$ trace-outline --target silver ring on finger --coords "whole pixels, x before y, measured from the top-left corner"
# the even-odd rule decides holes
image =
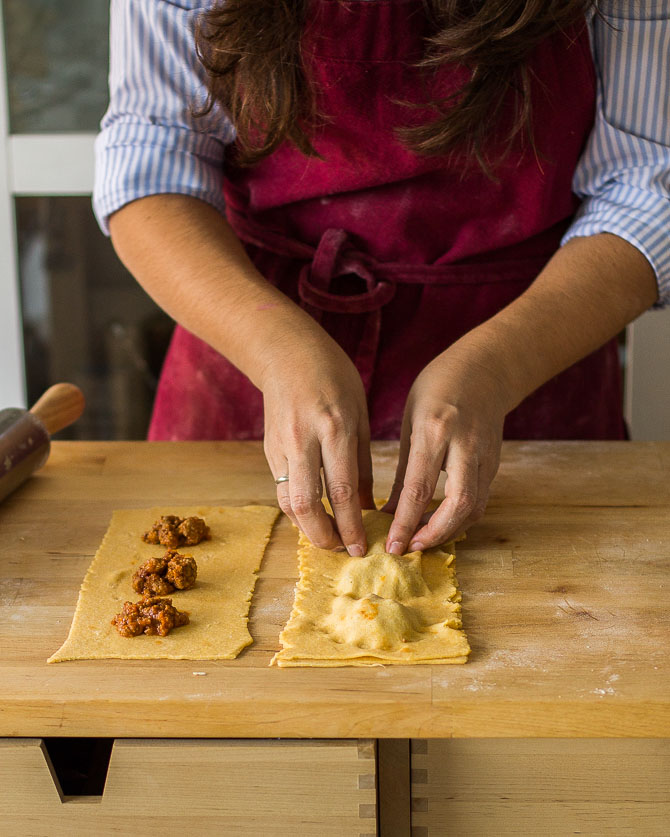
[[[278,484],[284,483],[289,481],[289,475],[281,475],[274,480],[275,484],[280,485]]]

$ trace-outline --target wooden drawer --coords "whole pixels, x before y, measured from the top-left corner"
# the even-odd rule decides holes
[[[100,797],[63,797],[43,742],[39,739],[0,739],[0,833],[21,837],[54,837],[84,834],[124,835],[147,830],[165,835],[240,835],[278,837],[297,835],[371,837],[376,834],[376,743],[369,740],[199,740],[119,739],[114,742],[104,792]]]
[[[567,740],[545,739],[456,739],[452,740],[412,740],[411,745],[411,837],[500,837],[506,835],[539,835],[550,837],[576,834],[601,836],[666,837],[670,831],[670,739],[583,739]]]

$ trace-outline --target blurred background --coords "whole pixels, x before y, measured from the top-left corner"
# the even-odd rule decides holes
[[[85,439],[131,439],[144,438],[158,375],[173,325],[120,265],[107,238],[99,230],[91,211],[90,196],[93,180],[93,140],[107,103],[108,0],[1,0],[0,16],[0,300],[0,407],[32,404],[47,386],[63,379],[80,385],[89,404],[82,418],[60,436]],[[620,338],[625,370],[625,408],[633,439],[670,439],[670,311],[647,313]]]
[[[93,139],[107,104],[108,0],[2,0],[3,40],[4,131],[1,140],[8,160],[2,245],[1,298],[14,300],[13,312],[5,310],[0,406],[32,404],[49,384],[64,379],[78,384],[86,394],[87,408],[81,419],[60,437],[91,439],[129,439],[144,438],[159,371],[174,323],[148,297],[118,261],[108,239],[100,232],[91,210]]]

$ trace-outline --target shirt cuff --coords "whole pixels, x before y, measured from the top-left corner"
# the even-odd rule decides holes
[[[93,210],[99,225],[105,235],[109,235],[108,219],[112,213],[131,201],[155,194],[179,194],[191,196],[207,202],[223,214],[225,206],[222,190],[224,143],[209,134],[193,132],[185,129],[151,124],[133,126],[132,138],[128,136],[128,126],[117,122],[97,135],[95,146],[96,165],[93,198]]]
[[[655,273],[658,285],[659,297],[653,308],[664,308],[670,304],[670,200],[626,185],[625,191],[640,193],[635,195],[627,194],[626,205],[622,205],[621,197],[616,194],[617,188],[585,200],[578,211],[573,222],[560,241],[562,245],[574,237],[588,236],[604,232],[616,235],[634,246],[646,257]]]

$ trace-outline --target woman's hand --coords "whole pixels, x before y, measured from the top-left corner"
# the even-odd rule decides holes
[[[497,314],[466,334],[424,369],[413,386],[406,405],[396,479],[385,510],[395,512],[387,544],[388,551],[397,553],[443,543],[483,515],[489,488],[498,467],[504,416],[539,386],[610,339],[659,298],[654,271],[644,255],[631,244],[609,233],[573,238],[555,253],[529,288]],[[426,524],[422,519],[442,466],[447,472],[445,499]]]
[[[398,466],[390,497],[383,510],[395,513],[386,544],[387,551],[396,554],[425,549],[444,542],[466,528],[482,516],[487,503],[490,485],[498,469],[505,411],[504,389],[481,364],[472,363],[456,345],[433,360],[421,373],[410,391],[404,413]],[[445,498],[432,516],[424,515],[432,499],[441,469],[446,469]]]
[[[348,547],[352,554],[364,554],[367,547],[360,506],[372,506],[372,476],[366,401],[361,379],[347,355],[304,310],[269,283],[258,271],[228,223],[212,206],[192,197],[176,195],[154,195],[129,203],[113,215],[109,223],[117,252],[148,293],[174,318],[236,365],[263,392],[265,407],[265,450],[274,478],[288,474],[290,480],[277,486],[280,506],[317,547]],[[337,528],[320,503],[322,466]]]
[[[365,393],[359,374],[345,352],[324,332],[320,335],[312,328],[298,349],[293,338],[290,346],[275,346],[260,383],[264,398],[265,422],[265,453],[274,478],[288,474],[289,480],[277,485],[279,506],[317,547],[328,549],[345,549],[353,556],[363,556],[368,549],[360,508],[374,508],[369,426]],[[334,520],[327,515],[321,501],[322,493],[321,467],[323,469],[326,492],[334,513]]]

